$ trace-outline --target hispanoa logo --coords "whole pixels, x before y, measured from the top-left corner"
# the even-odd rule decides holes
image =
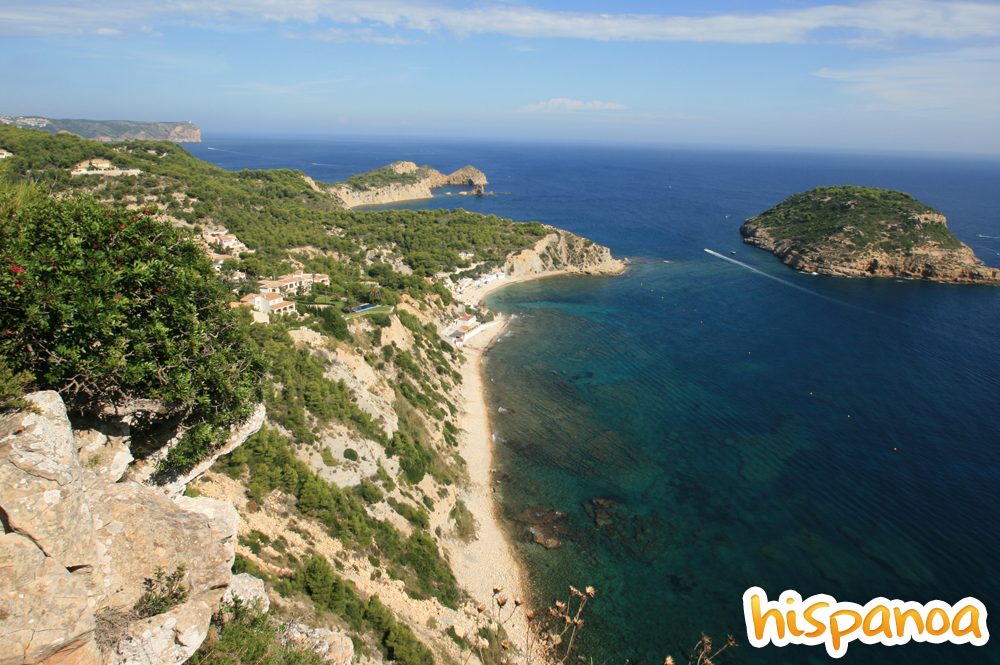
[[[838,602],[830,596],[821,594],[812,596],[803,601],[797,592],[790,590],[783,592],[777,601],[768,601],[766,594],[760,587],[752,587],[743,594],[743,604],[748,639],[754,647],[763,647],[770,643],[780,647],[788,644],[825,645],[830,657],[839,658],[845,654],[850,641],[857,639],[866,644],[880,643],[889,646],[904,644],[912,639],[919,642],[984,645],[990,639],[986,624],[987,614],[985,606],[975,598],[968,597],[951,606],[941,601],[932,601],[924,605],[914,602],[876,598],[862,607],[854,603]]]

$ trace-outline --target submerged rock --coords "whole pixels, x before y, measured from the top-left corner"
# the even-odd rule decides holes
[[[529,524],[548,524],[566,518],[567,514],[556,509],[550,509],[540,505],[534,505],[529,508],[514,518],[518,522]]]
[[[531,536],[534,542],[548,549],[556,549],[563,546],[563,541],[558,537],[567,534],[566,527],[556,524],[537,524],[526,527],[525,531]]]

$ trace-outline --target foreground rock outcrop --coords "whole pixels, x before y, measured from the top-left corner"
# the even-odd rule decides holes
[[[786,265],[802,272],[849,277],[890,277],[960,283],[1000,285],[1000,270],[982,265],[969,247],[959,241],[948,228],[945,216],[901,192],[860,187],[824,187],[797,194],[759,215],[750,218],[739,228],[745,243],[773,252]]]
[[[0,513],[4,532],[0,539],[0,665],[174,665],[188,659],[206,638],[211,617],[230,584],[238,517],[232,503],[208,498],[169,497],[160,489],[122,478],[122,439],[94,430],[74,432],[59,394],[48,391],[27,396],[35,408],[0,416]],[[188,599],[163,614],[142,618],[130,614],[145,591],[144,581],[154,578],[157,569],[170,573],[183,565]],[[101,628],[109,624],[108,616],[122,629],[110,646]],[[80,464],[81,450],[86,456],[87,465]]]

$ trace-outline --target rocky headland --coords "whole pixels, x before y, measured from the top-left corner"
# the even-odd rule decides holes
[[[873,188],[844,186],[818,188],[791,197],[761,214],[750,218],[739,228],[745,243],[773,252],[786,265],[802,272],[849,277],[889,277],[959,283],[1000,285],[1000,270],[983,265],[970,248],[959,241],[948,228],[944,215],[904,193]]]
[[[176,143],[201,143],[200,128],[188,121],[178,122],[105,121],[78,119],[53,119],[37,117],[7,116],[0,116],[0,122],[20,127],[40,129],[55,134],[72,134],[82,138],[102,142],[110,142],[136,140],[166,140]]]
[[[470,165],[446,175],[428,166],[417,166],[414,162],[398,161],[387,166],[352,178],[345,182],[327,186],[322,186],[306,178],[315,191],[324,191],[338,198],[346,208],[371,205],[379,205],[401,201],[433,198],[431,190],[447,186],[467,186],[477,188],[477,194],[485,194],[482,188],[490,183],[481,171]]]
[[[538,241],[534,246],[509,256],[503,268],[508,278],[519,279],[554,274],[616,275],[624,271],[626,267],[622,261],[613,258],[609,249],[567,231],[546,225],[545,228],[551,232]]]

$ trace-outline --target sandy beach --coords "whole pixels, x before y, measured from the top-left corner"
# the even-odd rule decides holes
[[[465,303],[478,307],[482,300],[490,293],[503,287],[513,284],[526,281],[569,274],[579,274],[577,271],[558,270],[516,278],[507,278],[495,280],[479,288],[468,288],[461,296],[457,296],[457,299]]]
[[[474,516],[477,526],[477,539],[452,551],[451,564],[461,586],[468,591],[477,602],[493,609],[493,588],[501,585],[504,589],[501,595],[510,601],[503,611],[504,620],[509,615],[514,598],[526,598],[525,574],[513,551],[510,540],[501,526],[499,510],[491,478],[493,463],[493,440],[486,398],[482,365],[485,351],[505,328],[507,321],[501,318],[462,348],[467,362],[462,367],[463,381],[462,385],[463,403],[458,426],[463,430],[459,451],[467,463],[471,483],[460,492],[460,496]],[[527,638],[526,604],[504,625],[513,642],[523,649]],[[504,279],[500,285],[512,283]]]

